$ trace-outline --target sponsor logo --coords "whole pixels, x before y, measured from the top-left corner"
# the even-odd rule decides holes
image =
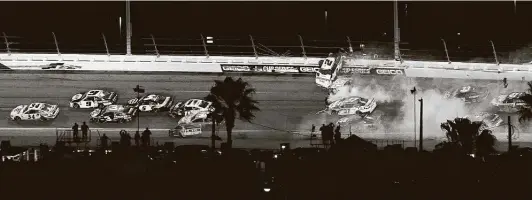
[[[376,74],[385,75],[400,75],[404,74],[402,70],[400,69],[376,69]]]
[[[366,68],[342,68],[342,73],[346,73],[363,74],[369,74],[371,73],[370,69]]]
[[[232,65],[228,66],[222,66],[222,69],[225,71],[251,71],[249,67],[250,66],[241,66]]]
[[[299,68],[302,73],[313,73],[317,71],[318,69],[319,71],[319,68],[309,67],[301,67]]]
[[[300,71],[295,67],[291,66],[262,66],[262,68],[261,70],[261,66],[257,66],[256,69],[256,71],[260,71],[273,72],[273,71],[278,72],[294,72],[296,73]]]

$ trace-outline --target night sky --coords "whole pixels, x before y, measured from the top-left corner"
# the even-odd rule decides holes
[[[296,56],[301,55],[298,34],[302,36],[306,46],[318,46],[331,48],[317,48],[307,47],[307,56],[318,56],[335,51],[340,47],[347,48],[346,35],[351,38],[356,51],[362,41],[370,51],[373,47],[385,49],[385,53],[391,52],[393,44],[393,2],[328,2],[131,2],[131,10],[133,29],[133,53],[140,54],[152,53],[151,39],[145,40],[153,33],[161,53],[170,54],[202,54],[203,50],[200,34],[216,37],[215,44],[208,46],[210,55],[227,54],[249,54],[253,51],[248,34],[254,35],[256,44],[262,44],[280,54]],[[503,2],[399,2],[401,37],[404,57],[428,56],[434,59],[445,59],[441,38],[446,39],[452,60],[466,60],[483,58],[492,59],[492,51],[489,40],[493,40],[501,57],[508,58],[515,55],[516,51],[523,52],[532,42],[532,2],[518,2],[516,12],[512,1]],[[125,2],[0,2],[0,30],[10,36],[18,36],[8,38],[12,43],[11,48],[18,52],[52,52],[55,47],[51,31],[56,33],[62,52],[103,53],[105,49],[101,35],[104,33],[112,53],[125,53],[125,23],[120,33],[119,19],[121,15],[125,21]]]

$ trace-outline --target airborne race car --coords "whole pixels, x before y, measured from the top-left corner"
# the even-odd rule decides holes
[[[209,113],[214,111],[214,107],[212,106],[212,102],[207,101],[198,99],[190,99],[183,103],[184,102],[179,102],[169,110],[169,115],[174,118],[182,117],[188,115],[192,113],[192,111],[201,111]]]
[[[43,121],[51,119],[55,119],[58,115],[59,113],[59,109],[57,105],[53,105],[44,103],[33,103],[29,105],[22,105],[18,106],[11,111],[10,115],[10,119],[13,120],[17,121],[22,120],[39,120]]]
[[[96,109],[90,113],[91,118],[90,119],[91,122],[104,123],[112,122],[123,123],[132,121],[133,117],[137,115],[137,108],[133,106],[123,105],[108,105],[101,109]]]
[[[348,115],[353,115],[359,113],[363,114],[367,114],[372,113],[375,109],[377,105],[376,101],[372,98],[373,99],[368,99],[360,97],[354,96],[344,98],[333,102],[329,104],[325,110],[319,112],[317,113],[326,112],[329,114],[337,114],[341,116]]]
[[[154,112],[165,111],[169,110],[172,105],[173,101],[172,97],[163,96],[154,94],[144,96],[140,98],[140,100],[136,98],[128,101],[128,105],[130,105],[139,106],[139,110],[142,112]]]
[[[495,98],[490,102],[492,106],[494,106],[498,111],[503,112],[517,112],[521,107],[526,106],[526,104],[523,100],[519,99],[527,93],[521,92],[514,92],[507,95],[501,95]]]
[[[461,99],[463,101],[467,103],[476,103],[480,102],[484,100],[488,97],[489,93],[489,91],[487,88],[483,87],[468,86],[464,86],[464,87],[454,89],[445,93],[444,98],[448,99],[453,98]]]
[[[110,92],[102,90],[91,90],[85,93],[80,93],[73,96],[69,104],[71,108],[102,108],[105,106],[113,104],[117,102],[118,95],[114,92]]]
[[[467,116],[464,118],[469,118],[470,120],[479,121],[483,121],[484,123],[484,127],[482,128],[492,129],[498,127],[502,125],[504,121],[503,120],[499,115],[491,113],[483,112],[479,113],[478,113],[473,116]]]

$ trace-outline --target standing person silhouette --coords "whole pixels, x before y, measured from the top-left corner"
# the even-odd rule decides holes
[[[138,148],[140,144],[139,145],[141,137],[138,130],[137,132],[136,130],[136,134],[134,136],[135,144]]]
[[[142,134],[143,146],[146,147],[150,145],[150,137],[152,133],[151,132],[147,127],[144,132]]]
[[[86,126],[86,122],[83,122],[82,126],[81,127],[82,135],[82,139],[83,141],[87,141],[88,132],[89,128],[87,124]]]
[[[78,140],[78,136],[79,132],[78,132],[79,130],[78,129],[79,127],[77,123],[76,122],[72,128],[73,137],[74,141],[77,141]]]

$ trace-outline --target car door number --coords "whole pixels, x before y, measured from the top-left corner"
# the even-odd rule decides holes
[[[92,102],[88,101],[84,103],[87,105],[85,106],[90,107],[92,104]]]

